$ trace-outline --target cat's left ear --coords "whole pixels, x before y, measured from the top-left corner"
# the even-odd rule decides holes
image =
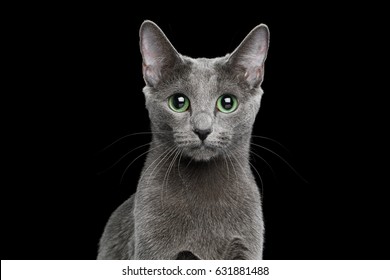
[[[263,80],[264,72],[264,64],[267,54],[269,46],[269,30],[267,26],[263,24],[260,24],[253,29],[245,38],[242,42],[230,56],[228,61],[228,65],[234,69],[239,77],[244,79],[252,89],[260,86]]]

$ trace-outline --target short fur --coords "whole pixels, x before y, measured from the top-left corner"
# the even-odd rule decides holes
[[[262,259],[264,228],[260,194],[249,164],[249,150],[252,128],[258,110],[263,92],[260,86],[263,80],[265,61],[269,43],[269,32],[265,24],[255,27],[232,54],[212,59],[201,58],[195,59],[181,55],[173,47],[158,26],[146,20],[140,28],[140,46],[143,59],[143,72],[146,85],[144,90],[153,138],[138,185],[137,191],[113,213],[107,224],[100,242],[98,259]],[[183,93],[190,99],[190,109],[179,114],[168,107],[168,98],[175,93]],[[216,108],[217,98],[226,93],[236,96],[239,104],[235,112],[223,113]],[[197,131],[207,131],[207,136],[203,141]]]

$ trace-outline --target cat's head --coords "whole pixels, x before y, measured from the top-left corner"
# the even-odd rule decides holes
[[[143,61],[143,74],[146,85],[143,90],[146,98],[146,104],[152,124],[152,129],[158,139],[165,143],[167,148],[176,147],[183,151],[183,155],[198,161],[207,161],[215,157],[244,152],[243,148],[249,141],[253,123],[260,106],[260,102],[263,91],[260,87],[264,74],[264,64],[267,54],[269,42],[269,32],[266,25],[258,25],[251,31],[234,52],[223,57],[211,59],[201,58],[195,59],[179,54],[171,44],[159,27],[151,21],[145,21],[140,28],[140,45]]]

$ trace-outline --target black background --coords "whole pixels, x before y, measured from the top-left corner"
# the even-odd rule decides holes
[[[142,156],[124,173],[127,166],[138,156],[148,150],[146,146],[133,151],[113,167],[108,168],[129,151],[150,141],[150,135],[129,136],[104,149],[122,136],[134,133],[149,131],[149,122],[142,92],[141,56],[138,47],[138,31],[143,19],[153,20],[160,26],[180,53],[194,57],[217,57],[233,51],[250,30],[259,23],[266,23],[272,33],[263,86],[265,92],[254,129],[254,134],[269,137],[283,144],[284,148],[270,140],[255,138],[254,142],[273,150],[286,160],[308,183],[301,179],[283,160],[266,150],[254,147],[254,151],[263,157],[272,167],[273,171],[257,157],[252,161],[263,178],[263,204],[266,226],[265,259],[389,259],[389,232],[387,228],[389,209],[386,193],[389,184],[383,175],[388,164],[381,145],[381,132],[385,127],[380,102],[372,83],[368,82],[373,69],[362,65],[364,54],[368,55],[365,36],[370,32],[362,23],[366,16],[347,17],[351,13],[327,7],[284,7],[285,13],[264,9],[251,15],[246,11],[225,12],[194,8],[191,15],[183,12],[171,15],[160,12],[159,16],[139,13],[140,9],[106,6],[73,7],[64,13],[59,6],[48,15],[30,16],[28,21],[9,23],[18,32],[11,32],[12,64],[8,76],[13,88],[9,91],[10,101],[3,104],[9,110],[5,119],[7,145],[3,145],[5,163],[2,202],[2,259],[96,259],[98,241],[111,212],[134,191],[144,161]]]

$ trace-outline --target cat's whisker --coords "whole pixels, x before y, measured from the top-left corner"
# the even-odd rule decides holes
[[[125,135],[116,140],[98,152],[99,153],[100,153],[106,150],[115,144],[124,139],[132,136],[141,135],[161,134],[167,134],[172,133],[168,131],[166,132],[161,131],[159,132],[154,132],[150,131],[148,132],[139,132]]]
[[[168,148],[168,149],[156,158],[145,170],[142,174],[142,176],[141,176],[139,181],[141,182],[144,177],[144,176],[149,173],[147,173],[150,167],[151,168],[154,164],[154,163],[160,159],[167,153],[172,149],[174,148],[174,145],[173,145],[169,147]],[[150,181],[150,177],[149,176],[147,184],[149,185]],[[151,174],[152,176],[153,172],[153,170]]]
[[[192,156],[186,166],[187,169],[191,163],[192,163],[193,159]]]
[[[124,177],[127,171],[134,162],[141,157],[146,154],[160,147],[161,146],[166,144],[167,143],[163,143],[159,145],[153,148],[152,148],[138,156],[127,166],[123,173],[121,177],[120,184],[122,184]]]
[[[230,171],[226,157],[222,157],[224,158],[224,161],[226,165],[228,176],[228,182],[230,179]]]
[[[233,158],[240,168],[242,172],[249,181],[250,181],[250,179],[247,174],[248,173],[244,171],[247,170],[241,165],[243,164],[241,164],[239,159],[237,159],[237,153],[231,152],[231,154]]]
[[[161,198],[162,208],[164,208],[164,196],[165,194],[164,189],[165,184],[168,184],[168,177],[171,170],[172,166],[174,163],[175,159],[177,155],[178,148],[176,146],[175,148],[171,154],[169,156],[167,160],[167,161],[171,159],[172,155],[173,157],[173,158],[169,164],[169,165],[166,171],[162,185],[162,193]]]
[[[264,197],[264,187],[263,189],[264,184],[261,176],[256,168],[253,164],[249,162],[249,163],[253,169],[254,169],[258,176],[261,184],[260,186],[262,197]]]
[[[259,135],[252,135],[253,138],[258,138],[267,140],[271,141],[275,143],[281,147],[287,152],[290,153],[288,149],[282,144],[276,140],[272,139],[272,138]]]
[[[178,174],[182,181],[184,182],[184,180],[181,173],[180,168],[181,159],[183,154],[183,149],[181,149],[180,152],[180,154],[178,162]]]
[[[277,180],[276,175],[271,165],[262,157],[255,152],[250,149],[249,152],[254,155],[261,159],[270,169],[273,174],[275,180]]]
[[[286,160],[281,156],[277,153],[273,151],[270,149],[258,144],[252,143],[250,144],[253,145],[257,147],[261,148],[275,155],[285,163],[298,177],[306,183],[308,184],[308,181],[301,176],[288,162],[287,160]]]
[[[185,179],[181,173],[180,167],[181,165],[181,160],[184,153],[184,149],[181,149],[181,152],[178,163],[178,171],[179,177],[182,181],[182,182],[187,189],[188,191],[189,187],[189,186],[187,182],[186,177]],[[187,168],[189,164],[188,164],[184,167],[185,171],[186,171]],[[192,158],[190,161],[191,162]],[[187,177],[188,179],[188,176]],[[184,192],[184,189],[183,190]]]
[[[177,148],[175,152],[175,154],[172,160],[171,161],[170,165],[169,163],[168,172],[167,171],[166,175],[167,181],[166,179],[166,184],[168,184],[169,177],[170,173],[172,170],[176,162],[177,157],[180,155],[180,150]]]
[[[141,145],[131,150],[124,155],[119,158],[119,160],[118,160],[113,164],[106,169],[98,173],[98,175],[100,175],[106,172],[114,167],[120,162],[127,156],[134,151],[143,147],[147,146],[151,144],[151,142],[149,142],[149,143]]]
[[[235,174],[236,179],[237,181],[239,177],[238,176],[237,172],[235,168],[232,160],[230,156],[226,151],[225,154],[229,160],[231,165],[232,165],[232,168]]]
[[[164,162],[165,164],[166,160],[165,162],[166,157],[168,157],[171,152],[175,150],[176,147],[173,145],[166,150],[154,161],[153,162],[149,167],[154,164],[154,162],[160,159],[158,163],[155,166],[151,172],[148,179],[147,184],[148,185],[150,185],[150,181],[153,177],[153,175],[156,169],[160,164]],[[161,169],[161,167],[157,170],[157,171]],[[147,173],[145,172],[144,172],[145,174]]]
[[[164,152],[148,167],[150,167],[157,159],[161,159],[159,161],[153,169],[149,176],[148,180],[147,185],[150,185],[150,181],[153,177],[153,175],[156,169],[161,163],[165,164],[177,148],[173,145]],[[161,205],[162,209],[164,207],[163,202],[163,197],[161,194]],[[162,166],[157,170],[158,172],[162,167]],[[145,173],[146,175],[146,172]]]
[[[211,159],[213,162],[216,168],[217,166],[218,168],[218,165],[214,157],[211,158]]]

